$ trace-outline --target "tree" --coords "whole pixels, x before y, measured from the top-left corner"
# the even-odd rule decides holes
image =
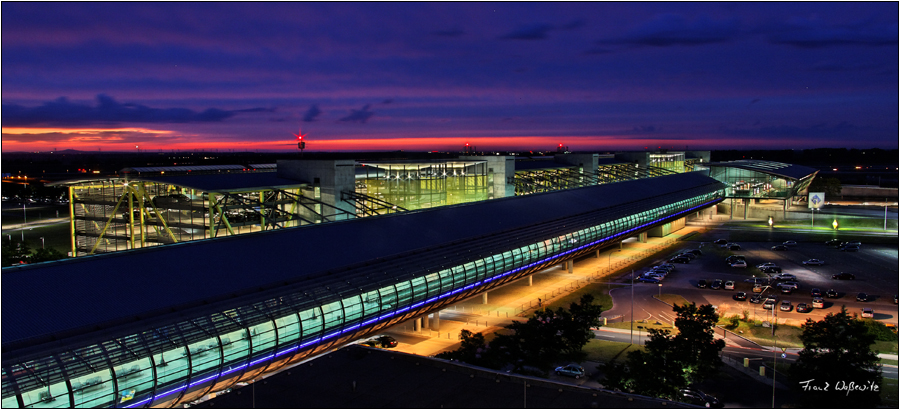
[[[817,177],[810,183],[809,192],[824,192],[826,196],[833,197],[841,196],[841,191],[842,189],[840,180],[836,178]]]
[[[710,304],[698,306],[693,303],[677,306],[672,309],[677,315],[675,325],[680,332],[673,337],[667,330],[650,329],[651,335],[645,345],[644,351],[629,351],[625,365],[607,365],[607,374],[604,384],[608,387],[650,396],[676,398],[680,389],[714,376],[722,362],[719,353],[725,346],[724,340],[714,338],[714,327],[718,320],[718,315]]]
[[[599,326],[602,309],[599,305],[594,305],[594,296],[585,293],[578,302],[570,304],[569,309],[559,308],[557,310],[543,309],[537,311],[525,322],[515,321],[505,327],[507,334],[495,333],[495,338],[489,343],[485,343],[482,335],[463,330],[461,334],[462,344],[456,351],[441,353],[438,357],[462,361],[487,367],[498,368],[511,364],[517,372],[527,365],[547,371],[561,360],[582,361],[585,355],[582,349],[594,336],[591,328]]]
[[[866,324],[848,314],[843,305],[839,313],[831,313],[819,321],[807,320],[802,327],[800,338],[805,348],[799,353],[799,358],[790,368],[790,374],[795,388],[800,391],[805,405],[816,407],[874,407],[880,403],[881,374],[877,355],[870,349],[876,338],[868,331]]]
[[[67,256],[59,251],[53,248],[39,248],[32,254],[28,257],[29,263],[34,263],[50,261],[62,259],[67,258]]]

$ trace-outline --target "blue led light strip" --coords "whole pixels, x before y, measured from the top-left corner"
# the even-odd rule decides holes
[[[484,283],[510,275],[535,266],[601,243],[670,218],[684,214],[718,201],[720,197],[662,218],[657,219],[613,235],[600,239],[561,253],[553,255],[529,264],[491,277],[452,291],[443,294],[384,315],[366,322],[349,327],[322,337],[317,338],[305,343],[259,359],[232,369],[225,373],[204,378],[180,387],[131,404],[124,407],[132,408],[147,402],[190,388],[214,378],[269,360],[295,350],[329,339],[358,328],[364,325],[387,319],[435,300],[441,299]]]

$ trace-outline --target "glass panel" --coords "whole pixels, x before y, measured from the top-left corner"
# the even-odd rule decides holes
[[[323,328],[323,316],[318,308],[313,308],[300,312],[299,314],[301,322],[302,340],[305,342],[309,341],[311,338],[320,336]]]
[[[418,277],[411,280],[413,291],[413,301],[418,302],[424,300],[427,293],[427,288],[426,283],[424,278]]]
[[[18,408],[18,402],[17,398],[14,394],[13,396],[3,398],[1,403],[0,404],[3,408]],[[68,402],[68,399],[66,399],[66,402]]]
[[[278,335],[279,339],[278,341],[279,349],[295,345],[299,339],[300,333],[299,320],[296,314],[292,314],[276,319],[275,321],[278,328]]]
[[[335,331],[340,329],[343,323],[342,309],[340,301],[336,301],[323,306],[322,308],[324,323],[324,332],[326,336]]]
[[[363,314],[363,310],[361,300],[359,295],[358,295],[343,299],[342,303],[346,324],[355,323],[361,318]]]
[[[104,369],[79,377],[74,378],[72,381],[75,403],[75,407],[108,407],[112,406],[114,398],[113,385],[111,379],[111,374],[109,369]]]
[[[432,273],[425,276],[425,280],[427,287],[428,291],[427,296],[428,298],[440,295],[441,293],[441,283],[439,275],[436,273]]]
[[[383,314],[387,312],[396,308],[397,304],[396,297],[396,293],[393,285],[381,288],[378,291],[380,295],[381,305],[380,309]]]
[[[379,315],[381,312],[381,299],[379,295],[378,291],[371,291],[363,294],[363,301],[364,315],[367,317],[371,317],[375,315]]]
[[[117,397],[117,403],[122,404],[131,400],[135,397],[146,393],[153,390],[153,370],[149,358],[144,358],[130,363],[115,367],[119,393]]]
[[[221,360],[219,349],[219,344],[217,338],[208,338],[188,345],[191,357],[191,381],[193,383],[207,376],[209,371],[213,369],[220,364]]]
[[[255,359],[261,358],[261,354],[269,351],[274,348],[277,340],[276,337],[276,333],[272,322],[264,322],[258,325],[250,327],[250,334],[252,339],[253,357]]]
[[[163,387],[168,387],[178,382],[184,381],[188,375],[189,365],[185,347],[181,346],[177,346],[169,350],[159,353],[153,355],[156,366],[157,377],[159,386],[158,391],[163,390]]]
[[[412,292],[411,285],[410,281],[402,281],[395,285],[397,297],[397,307],[400,308],[410,305],[412,300]]]

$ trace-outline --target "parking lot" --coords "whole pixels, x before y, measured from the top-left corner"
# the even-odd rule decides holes
[[[715,304],[721,313],[728,316],[748,311],[751,318],[759,320],[772,320],[772,311],[764,309],[763,304],[750,303],[750,296],[754,295],[752,281],[756,278],[765,278],[777,275],[763,273],[755,266],[772,261],[786,273],[796,276],[799,287],[790,294],[782,294],[778,287],[770,287],[764,291],[762,301],[767,296],[775,297],[778,322],[799,325],[808,318],[818,320],[845,305],[850,313],[861,314],[864,307],[873,308],[875,319],[897,325],[898,307],[894,302],[898,286],[898,268],[897,249],[895,245],[863,243],[858,252],[844,252],[826,245],[822,241],[806,242],[799,240],[785,251],[774,251],[770,248],[792,237],[763,242],[740,242],[741,250],[728,250],[710,242],[686,242],[682,250],[699,249],[704,253],[686,264],[674,264],[677,269],[663,280],[660,292],[681,295],[691,302]],[[817,287],[823,294],[831,288],[838,292],[838,298],[824,298],[824,308],[813,309],[810,313],[797,313],[795,307],[800,303],[813,304],[810,291]],[[698,282],[703,279],[709,284],[716,280],[735,282],[734,290],[698,288]],[[748,263],[746,268],[732,267],[724,260],[731,255],[743,255]],[[832,275],[843,272],[854,273],[855,280],[832,280]],[[806,266],[801,261],[820,258],[825,263],[821,266]],[[746,292],[748,297],[746,301],[735,301],[732,296],[737,292]],[[783,300],[790,300],[792,307],[789,312],[778,310]],[[865,292],[869,296],[866,302],[856,301],[858,292]],[[665,261],[657,260],[647,268]],[[640,286],[658,286],[654,284],[641,284]]]

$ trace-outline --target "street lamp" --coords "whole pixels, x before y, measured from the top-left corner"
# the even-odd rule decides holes
[[[661,298],[661,289],[662,285],[660,282],[658,285],[659,292],[658,293],[658,298],[662,299]]]
[[[770,216],[768,219],[768,224],[771,229],[773,226],[773,218]]]
[[[611,269],[611,259],[612,253],[621,251],[621,249],[617,249],[617,250],[610,251],[609,255],[608,256],[608,273]]]
[[[834,230],[838,230],[838,225],[839,225],[836,219],[835,218],[832,224]]]
[[[40,239],[42,243],[42,249],[44,249],[44,237],[40,237]]]

